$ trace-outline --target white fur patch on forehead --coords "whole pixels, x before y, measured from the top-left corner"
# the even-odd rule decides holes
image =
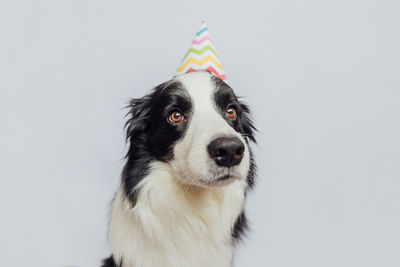
[[[194,103],[195,109],[198,109],[206,103],[209,103],[208,107],[213,102],[211,101],[213,93],[214,93],[215,85],[211,77],[213,75],[205,71],[195,71],[193,72],[187,73],[176,77],[173,79],[181,82],[185,89],[191,97]]]

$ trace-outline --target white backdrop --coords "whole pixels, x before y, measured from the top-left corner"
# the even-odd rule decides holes
[[[0,2],[0,236],[1,265],[10,267],[99,266],[100,260],[111,253],[106,238],[108,205],[118,185],[125,149],[123,131],[125,105],[130,97],[140,97],[156,85],[171,77],[202,20],[206,19],[231,85],[243,96],[253,109],[259,131],[256,152],[259,172],[256,190],[249,196],[247,208],[253,229],[236,253],[235,266],[286,267],[381,267],[400,266],[400,80],[400,33],[399,0],[349,0],[327,1],[310,0],[220,1],[138,1],[16,0]]]

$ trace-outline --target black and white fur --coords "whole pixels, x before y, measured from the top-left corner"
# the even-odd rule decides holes
[[[156,87],[150,94],[138,99],[132,100],[127,125],[127,138],[129,145],[126,164],[123,171],[121,185],[112,203],[109,227],[109,239],[112,249],[112,256],[103,261],[103,267],[117,266],[123,267],[226,267],[231,265],[235,243],[241,236],[246,227],[246,218],[244,214],[244,206],[246,191],[252,187],[255,167],[249,145],[249,141],[254,141],[254,129],[247,106],[240,102],[230,87],[220,79],[205,71],[197,71],[179,76]],[[243,157],[239,164],[230,167],[218,166],[210,156],[207,148],[212,141],[220,137],[237,138],[244,144]],[[182,123],[174,125],[168,121],[169,114],[177,110],[186,117]],[[234,121],[226,117],[227,107],[233,107],[237,113],[237,117]]]

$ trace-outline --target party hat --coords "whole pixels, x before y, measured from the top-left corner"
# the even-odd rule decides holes
[[[195,37],[191,44],[190,48],[182,60],[177,70],[175,75],[183,74],[189,72],[200,70],[204,70],[208,71],[212,73],[221,79],[226,81],[226,78],[212,39],[206,24],[203,20],[200,30],[197,32]]]

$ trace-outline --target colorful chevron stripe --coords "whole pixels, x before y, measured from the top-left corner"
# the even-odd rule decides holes
[[[218,59],[218,56],[214,49],[209,45],[207,45],[200,49],[190,48],[189,50],[184,57],[182,61],[184,61],[189,54],[192,53],[199,55],[203,54],[204,52],[208,50],[211,51]]]
[[[210,55],[207,56],[200,60],[198,60],[192,57],[190,58],[186,61],[185,62],[181,68],[180,66],[177,70],[178,72],[182,72],[186,67],[187,66],[191,63],[200,67],[203,67],[204,65],[209,63],[209,61],[213,62],[220,70],[222,70],[222,66],[218,63],[216,59]]]
[[[212,38],[211,40],[210,36],[206,36],[201,39],[199,40],[193,40],[192,43],[194,44],[198,44],[198,45],[208,40],[209,41],[212,43],[213,43]]]
[[[203,22],[202,25],[201,29],[196,33],[196,36],[200,36],[203,32],[207,32],[208,30],[207,25],[206,27],[205,22]]]
[[[221,75],[211,66],[210,66],[206,69],[204,69],[212,73],[222,80],[225,80],[226,78],[226,76],[225,75]],[[187,70],[187,74],[189,72],[196,71],[196,70],[191,68]]]
[[[175,75],[183,74],[189,72],[200,70],[204,70],[208,71],[223,80],[227,80],[217,53],[212,39],[208,31],[207,24],[203,22],[200,29],[196,34],[195,38],[192,42],[191,46],[188,51],[183,58],[177,70]]]

